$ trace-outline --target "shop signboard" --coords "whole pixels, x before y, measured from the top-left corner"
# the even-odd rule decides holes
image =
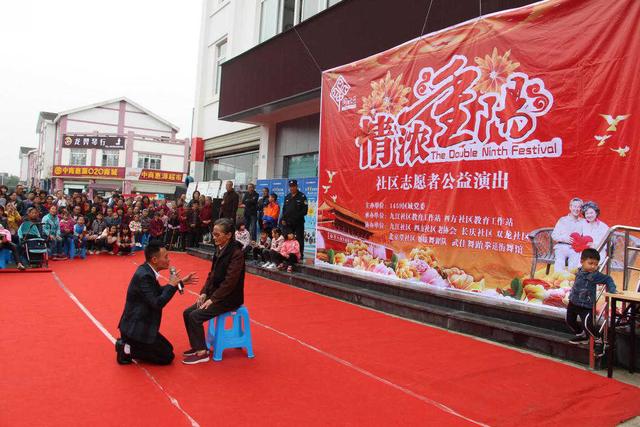
[[[125,167],[109,167],[87,166],[58,165],[54,165],[52,169],[52,175],[55,177],[74,177],[100,179],[124,179],[125,175]]]
[[[636,168],[640,160],[640,89],[636,70],[640,59],[640,3],[636,0],[549,0],[479,18],[426,35],[379,54],[323,72],[322,81],[318,212],[316,265],[380,280],[446,289],[448,293],[473,293],[506,303],[543,306],[552,311],[565,309],[583,248],[598,247],[613,224],[638,224],[640,176]]]
[[[122,136],[107,136],[85,135],[78,135],[64,134],[63,139],[63,147],[68,148],[95,148],[118,149],[124,149],[126,138]]]

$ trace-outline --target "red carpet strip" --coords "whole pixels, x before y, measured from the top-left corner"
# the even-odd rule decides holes
[[[640,413],[640,389],[576,368],[357,307],[262,278],[247,275],[246,304],[251,312],[255,359],[249,359],[238,350],[226,350],[223,362],[186,366],[177,361],[171,367],[145,367],[169,395],[176,397],[184,410],[202,426],[233,422],[240,425],[319,425],[336,424],[473,425],[477,423],[499,426],[542,425],[613,426]],[[54,331],[72,341],[52,352],[63,371],[83,360],[91,374],[112,379],[85,393],[111,401],[151,399],[140,411],[163,425],[188,425],[188,421],[136,366],[116,366],[112,345],[52,280],[40,281],[28,278],[28,283],[1,284],[0,289],[15,296],[8,299],[18,305],[18,299],[44,294],[45,298],[41,305],[25,311],[41,318],[37,325],[52,315],[55,321],[44,321],[51,335],[44,338],[48,346],[59,344]],[[127,257],[100,256],[51,264],[61,281],[112,335],[117,336],[116,325],[123,307],[127,284],[142,255]],[[0,338],[13,337],[11,348],[29,349],[30,343],[44,340],[35,325],[24,331],[25,307],[14,307],[10,310],[0,310],[3,322]],[[181,313],[196,297],[187,293],[176,297],[165,309],[161,331],[174,345],[177,354],[188,347]],[[57,389],[46,400],[54,425],[68,420],[69,415],[60,417],[50,409],[65,406],[66,414],[85,413],[84,408],[67,402],[76,394],[63,374],[52,373],[46,390]],[[183,272],[198,271],[203,282],[210,266],[208,262],[181,254],[170,254],[174,262]],[[10,388],[30,371],[1,383],[0,393]],[[43,390],[29,398],[22,405],[39,405]],[[13,394],[9,402],[0,405],[13,406],[18,395]],[[19,410],[6,419],[19,420]],[[1,358],[11,360],[8,350],[3,352]],[[150,390],[144,395],[138,390],[144,386]],[[96,413],[94,421],[100,424],[103,419]],[[178,421],[157,414],[172,414]],[[5,416],[4,406],[0,406],[0,417]],[[91,388],[91,383],[83,382],[82,387]]]

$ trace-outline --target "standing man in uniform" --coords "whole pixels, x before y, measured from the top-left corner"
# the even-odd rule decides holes
[[[235,192],[232,181],[226,181],[226,191],[223,197],[222,203],[220,209],[220,218],[228,218],[232,220],[235,225],[237,212],[239,205],[239,196],[237,192]]]
[[[285,197],[281,222],[281,227],[293,230],[300,247],[301,261],[304,253],[304,227],[305,217],[308,211],[308,203],[306,195],[298,190],[297,180],[289,180],[290,193]]]

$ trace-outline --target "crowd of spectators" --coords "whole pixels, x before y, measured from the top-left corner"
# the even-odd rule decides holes
[[[53,261],[80,258],[104,253],[118,256],[129,255],[144,248],[151,239],[162,241],[169,250],[184,250],[210,240],[213,221],[220,217],[230,217],[237,225],[236,238],[242,245],[247,256],[266,267],[292,270],[293,265],[301,259],[301,248],[292,228],[278,228],[279,208],[276,195],[264,189],[260,198],[253,184],[241,199],[229,182],[220,206],[214,210],[213,200],[195,191],[188,203],[184,194],[175,200],[151,199],[146,196],[124,196],[116,192],[108,197],[97,195],[91,199],[86,193],[65,194],[61,189],[52,194],[38,188],[26,189],[21,184],[11,191],[5,186],[0,186],[0,248],[12,251],[17,267],[24,270],[26,262],[25,241],[30,238],[41,238],[45,240],[49,259]],[[242,217],[237,218],[238,208],[244,208]]]

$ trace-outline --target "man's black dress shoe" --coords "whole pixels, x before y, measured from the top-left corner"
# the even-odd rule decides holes
[[[117,363],[121,365],[125,365],[130,364],[132,363],[132,359],[130,355],[125,354],[124,350],[125,344],[121,339],[117,339],[115,344],[115,348],[117,355]]]

